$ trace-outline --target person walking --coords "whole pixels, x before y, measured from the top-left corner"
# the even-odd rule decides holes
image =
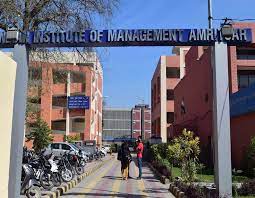
[[[124,142],[121,146],[121,165],[122,179],[125,180],[123,179],[127,180],[128,176],[129,169],[129,165],[131,156],[129,148],[127,142]]]
[[[142,141],[141,136],[139,136],[137,142],[136,153],[137,151],[137,159],[139,171],[139,176],[137,178],[139,181],[142,177],[142,163],[143,151],[144,147]]]

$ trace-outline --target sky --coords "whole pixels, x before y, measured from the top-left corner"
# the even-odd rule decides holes
[[[171,47],[114,47],[110,48],[103,48],[97,49],[102,61],[104,76],[104,83],[103,94],[105,97],[106,106],[113,107],[133,107],[135,104],[142,103],[150,104],[150,100],[151,80],[158,61],[161,55],[171,55]],[[115,12],[111,24],[106,28],[113,29],[153,29],[162,28],[166,29],[189,28],[208,28],[208,15],[207,0],[184,0],[180,1],[172,0],[120,0],[119,8]],[[255,7],[255,0],[212,0],[213,17],[217,19],[221,19],[226,17],[234,19],[240,19],[255,18],[254,5]],[[219,27],[219,21],[213,21],[213,27]]]

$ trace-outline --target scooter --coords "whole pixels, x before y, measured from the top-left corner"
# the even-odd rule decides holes
[[[29,198],[40,198],[41,196],[40,184],[36,179],[34,171],[32,167],[28,164],[23,164],[22,167],[22,177],[21,190],[21,194],[25,195]]]

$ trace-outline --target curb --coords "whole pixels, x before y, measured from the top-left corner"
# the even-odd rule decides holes
[[[177,198],[186,198],[186,197],[184,193],[185,192],[180,191],[178,187],[177,187],[172,183],[170,183],[169,187],[169,191]]]
[[[170,183],[170,186],[171,186],[170,180],[157,171],[149,162],[146,162],[146,163],[153,172],[158,179],[160,179],[161,183],[166,184]],[[170,192],[170,187],[169,188],[169,192],[173,194],[176,198],[185,198],[184,194],[183,192],[183,196],[176,196],[171,190]]]
[[[160,173],[148,162],[146,162],[151,170],[152,170],[157,177],[161,182],[161,183],[165,184],[169,184],[170,182],[169,178],[168,178]]]
[[[88,171],[83,173],[83,174],[78,176],[73,180],[67,183],[63,183],[62,186],[58,187],[57,188],[57,189],[51,192],[42,192],[44,198],[57,198],[62,195],[69,190],[73,188],[83,180],[83,179],[91,174],[100,168],[109,161],[112,160],[113,156],[99,164],[94,166],[89,170]]]

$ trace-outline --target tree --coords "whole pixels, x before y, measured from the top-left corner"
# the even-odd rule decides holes
[[[181,135],[173,140],[172,144],[169,145],[167,150],[167,154],[169,161],[176,160],[181,168],[182,177],[183,181],[188,182],[192,182],[196,180],[196,176],[199,166],[199,162],[198,157],[200,153],[199,143],[199,139],[198,137],[194,137],[194,133],[192,131],[188,131],[184,129]]]
[[[95,23],[98,19],[102,19],[104,23],[108,24],[112,16],[113,12],[118,6],[120,0],[0,0],[0,29],[6,30],[10,27],[15,27],[21,32],[41,30],[44,31],[58,31],[62,30],[79,31],[94,27]],[[30,53],[29,55],[31,60],[36,56],[37,61],[43,60],[46,61],[51,59],[58,60],[61,54],[59,49],[53,50],[42,49],[36,48],[38,49],[30,49]],[[31,102],[30,95],[28,95],[27,104],[27,111],[26,113],[29,119],[26,119],[26,123],[37,118],[40,113],[34,104]],[[29,75],[28,89],[41,89],[40,84],[34,82]],[[74,51],[78,51],[80,56],[84,59],[80,51],[86,52],[92,49],[84,48],[75,48]],[[31,65],[29,65],[31,70]]]
[[[0,2],[0,28],[7,31],[8,25],[13,26],[17,28],[21,31],[30,31],[39,30],[50,31],[63,30],[67,29],[69,30],[76,31],[84,29],[93,27],[96,16],[102,18],[108,23],[113,13],[114,8],[118,7],[118,0],[5,0]]]
[[[34,125],[34,126],[31,130],[31,132],[25,137],[27,137],[27,141],[29,141],[33,140],[33,149],[36,151],[34,152],[39,152],[46,147],[53,141],[53,137],[51,135],[52,131],[51,130],[46,122],[39,118]]]
[[[255,137],[252,137],[251,140],[250,144],[249,144],[245,153],[243,164],[243,168],[245,172],[246,175],[253,178],[255,175]]]
[[[64,136],[64,140],[70,143],[74,143],[75,141],[79,141],[80,139],[80,134],[77,134],[73,136],[72,135],[68,135]]]

